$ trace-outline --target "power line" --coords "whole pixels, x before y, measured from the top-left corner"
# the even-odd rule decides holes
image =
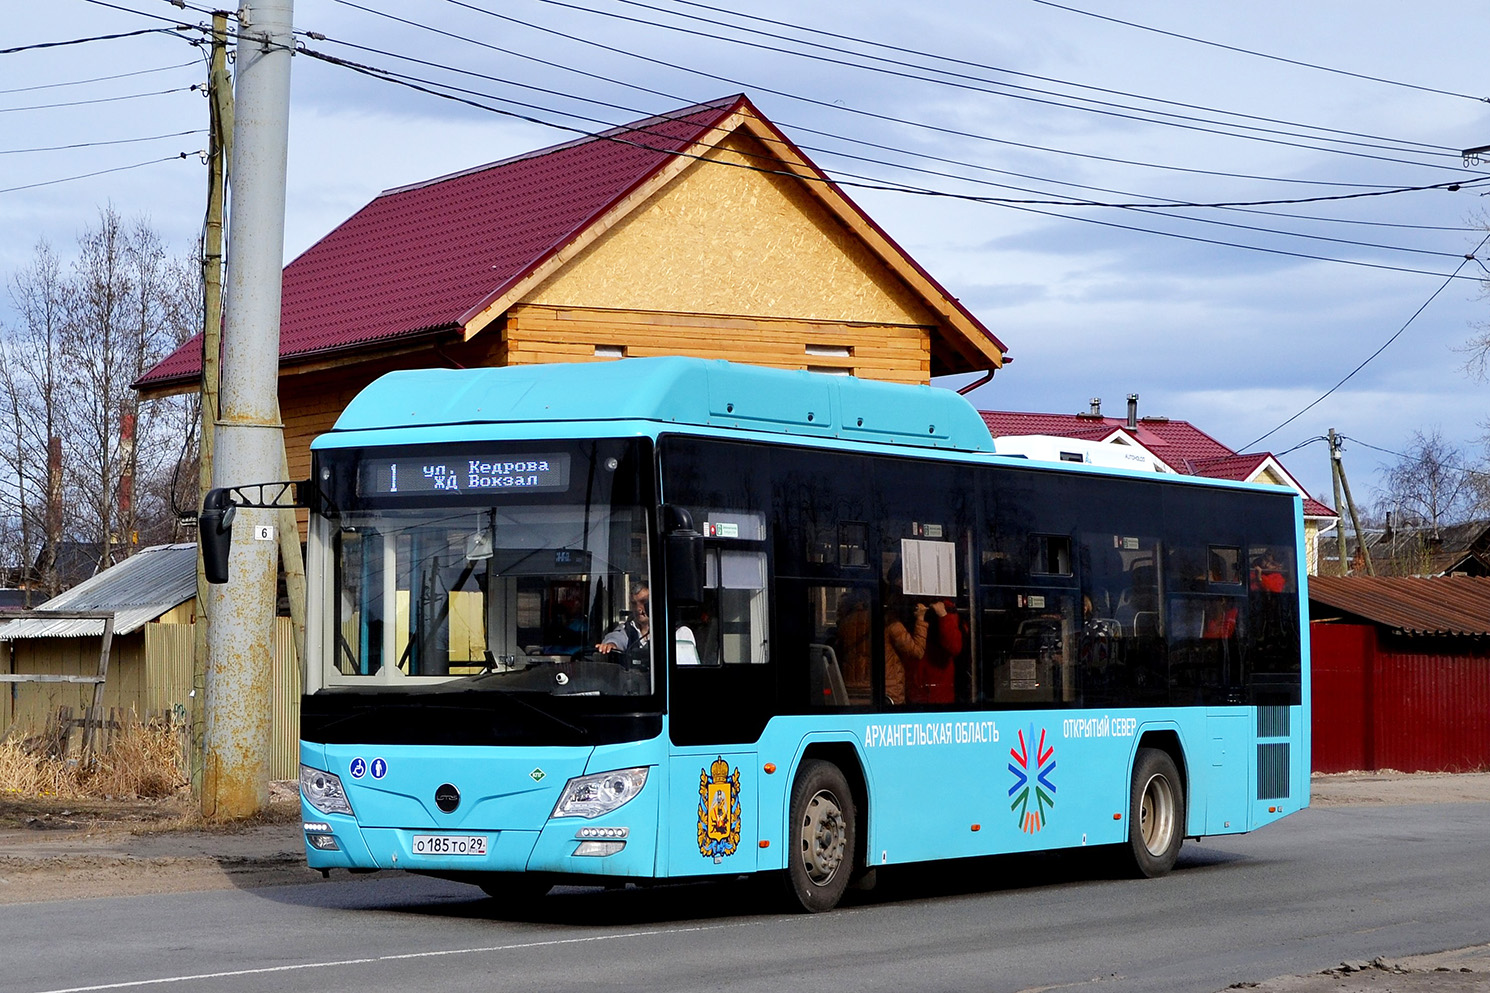
[[[1431,149],[1442,149],[1447,147],[1401,139],[1392,139],[1316,125],[1303,124],[1241,112],[1209,107],[1034,74],[953,57],[826,30],[792,22],[782,21],[691,0],[671,0],[673,5],[702,9],[743,19],[876,48],[988,71],[1137,100],[1251,120],[1355,137],[1372,138],[1382,141],[1395,141]],[[666,9],[635,0],[615,0],[615,2],[661,12]],[[800,40],[747,28],[741,28],[752,32],[804,43]],[[672,14],[715,24],[722,22],[667,11]],[[845,49],[832,49],[856,55]]]
[[[0,149],[0,155],[47,152],[138,143],[206,133],[204,129],[196,129],[152,136],[78,143],[52,146],[16,149]]]
[[[1394,334],[1333,386],[1319,397],[1269,431],[1242,447],[1243,453],[1296,419],[1331,395],[1352,378],[1404,333],[1407,329],[1427,308],[1440,293],[1450,285],[1460,272],[1490,240],[1490,234],[1479,242],[1474,250],[1466,255],[1459,265]]]
[[[135,169],[164,162],[188,159],[193,156],[204,154],[200,149],[196,152],[182,152],[176,155],[123,166],[105,169],[83,174],[1,189],[0,194],[10,193],[84,179],[112,173]]]
[[[753,85],[740,79],[669,62],[478,7],[458,0],[445,0],[452,5],[627,58],[670,69],[683,71],[732,86],[769,94],[831,111],[851,114],[878,122],[914,128],[945,136],[986,142],[1004,146],[1074,158],[1195,175],[1307,186],[1382,189],[1382,184],[1361,184],[1302,179],[1288,179],[1131,160],[1021,142],[887,115],[813,98],[763,85]],[[559,63],[489,44],[370,8],[349,0],[334,0],[338,4],[418,28],[558,69],[604,80],[655,95],[667,95],[645,87],[599,76]],[[827,134],[781,121],[783,127],[808,133]],[[336,42],[364,50],[370,50],[347,42]],[[405,57],[383,52],[377,53],[400,58]],[[858,143],[856,139],[844,137],[840,139]],[[426,62],[422,64],[446,67]]]
[[[0,90],[0,95],[6,95],[47,89],[51,89],[102,82],[196,66],[198,62],[194,61],[168,66],[79,80],[75,80],[9,89]]]
[[[1153,27],[1100,14],[1048,0],[1030,0],[1035,3],[1140,30],[1212,47],[1310,69],[1378,83],[1480,102],[1490,102],[1490,98],[1481,97],[1368,75],[1273,55]]]
[[[1367,443],[1356,438],[1340,435],[1341,440],[1346,440],[1377,452],[1413,462],[1420,462],[1427,461],[1422,457],[1399,452]],[[1470,475],[1490,477],[1490,471],[1471,467],[1446,463],[1438,463],[1442,468]]]
[[[1248,209],[1257,206],[1295,204],[1317,202],[1333,198],[1325,197],[1203,203],[1189,202],[1160,197],[1149,197],[1148,202],[1117,204],[1068,197],[1060,200],[1026,201],[1055,205],[1083,205],[1117,207],[1148,207],[1161,214],[1166,207],[1198,207],[1222,209],[1271,217],[1291,217],[1303,221],[1413,229],[1470,231],[1476,228],[1457,228],[1375,222],[1346,218],[1331,218]],[[412,21],[362,6],[349,0],[337,0],[344,5],[449,38],[595,80],[686,103],[683,97],[598,74],[491,44],[471,37],[444,30],[425,23]],[[1026,179],[1078,189],[1130,197],[1136,194],[1000,169],[980,163],[971,163],[848,137],[817,129],[782,122],[783,126],[795,131],[823,136],[853,144],[958,166],[962,168]],[[410,62],[428,67],[568,98],[570,94],[450,66],[447,62],[437,63],[393,52],[376,49],[339,39],[326,39],[323,34],[315,37],[348,47]],[[948,174],[848,153],[802,145],[805,150],[882,165],[891,168],[940,176]],[[1381,246],[1301,232],[1276,231],[1272,229],[1259,229],[1286,236],[1317,239],[1393,250],[1395,246]],[[583,102],[640,115],[643,111],[575,94],[574,98]],[[1373,194],[1403,192],[1434,187],[1456,189],[1461,184],[1443,183],[1425,187],[1373,188]],[[1032,193],[1039,191],[1003,183],[994,183],[965,176],[955,176],[958,180]],[[1226,223],[1207,219],[1197,219],[1203,223]],[[566,115],[599,124],[595,119]],[[548,108],[540,108],[551,113],[558,112]],[[1416,253],[1423,250],[1405,249]],[[1446,256],[1459,253],[1440,253]],[[1247,177],[1267,179],[1272,177]]]
[[[183,87],[179,87],[158,91],[130,94],[43,105],[6,108],[0,108],[0,113],[12,113],[65,108],[116,102],[177,93],[195,91],[201,88],[198,83]]]
[[[1374,248],[1390,251],[1397,250],[1420,254],[1431,254],[1443,257],[1456,257],[1460,254],[1456,252],[1435,252],[1427,250],[1333,238],[1327,236],[1244,225],[1237,225],[1226,222],[1203,218],[1181,218],[1190,222],[1211,223],[1250,230],[1255,230],[1287,237],[1295,237]],[[969,196],[968,199],[980,199],[986,202],[992,202],[1010,204],[1018,203],[1022,204],[1064,206],[1092,206],[1121,207],[1139,209],[1146,213],[1155,213],[1165,217],[1163,209],[1167,204],[1144,203],[1140,204],[1129,203],[1123,204],[1104,203],[1090,200],[1076,200],[1069,198],[1058,200],[1018,200],[1011,198],[978,198]],[[963,176],[957,176],[898,163],[893,163],[837,151],[814,149],[809,146],[801,146],[811,151],[822,151],[826,154],[881,165],[892,168],[989,185],[1030,192],[1037,192],[1006,184],[992,183]],[[533,58],[474,39],[425,24],[409,21],[399,17],[368,9],[348,0],[338,0],[345,5],[376,14],[412,27],[419,27],[436,34],[501,52],[527,58]],[[430,67],[475,77],[494,82],[509,83],[509,81],[486,74],[452,67],[447,63],[435,63],[395,53],[374,49],[338,39],[325,39],[334,43],[399,59]],[[1287,203],[1316,202],[1325,199],[1346,199],[1369,194],[1347,194],[1332,198],[1299,198],[1287,201],[1247,201],[1205,204],[1191,203],[1169,200],[1167,206],[1216,207],[1229,208]],[[550,108],[493,97],[489,94],[478,94],[474,91],[451,87],[447,84],[436,84],[426,79],[423,82],[491,99],[502,99],[506,102],[550,113],[558,112]],[[957,163],[952,160],[920,153],[914,153],[918,156],[980,170],[1009,174],[1004,170],[1000,170],[976,164]],[[634,114],[642,114],[635,108],[623,108],[617,105],[591,99],[579,97],[585,102],[609,107],[613,109],[623,109]],[[938,191],[928,191],[902,185],[896,189],[930,195],[956,195]],[[510,83],[526,89],[532,89],[552,95],[560,95],[557,91],[531,86],[527,84]],[[610,122],[601,122],[594,118],[589,118],[566,112],[565,116],[593,123],[602,123],[610,127]],[[843,139],[885,150],[900,151],[882,145],[850,139]],[[1439,188],[1458,189],[1462,184],[1449,182],[1433,185]],[[597,78],[610,82],[616,82],[586,71],[574,70],[592,78]],[[1380,195],[1385,192],[1406,192],[1408,188],[1401,188],[1395,191],[1373,191],[1370,195]],[[805,129],[811,133],[830,134],[812,129]],[[683,99],[669,94],[657,94],[669,96],[674,99]],[[878,185],[879,181],[870,179],[868,182]],[[658,90],[647,91],[656,94]],[[543,60],[533,59],[548,64]],[[1310,258],[1321,258],[1315,255]],[[857,179],[866,179],[856,176]],[[1044,182],[1049,180],[1038,180]]]
[[[801,181],[827,181],[843,187],[901,193],[985,203],[1052,217],[1189,241],[1313,261],[1321,261],[1410,274],[1442,276],[1440,272],[1359,260],[1343,259],[1206,238],[1042,210],[1004,198],[984,197],[889,183],[849,174],[830,180],[818,180],[785,170],[774,170],[737,163],[725,162],[667,148],[657,148],[637,139],[623,139],[612,133],[599,133],[491,106],[470,98],[456,95],[460,88],[353,62],[301,46],[299,51],[307,56],[345,67],[366,75],[478,109],[591,138],[612,141],[671,156],[697,159],[719,165],[778,175]],[[473,94],[513,105],[534,107],[514,100],[483,94]],[[580,115],[543,108],[539,109],[582,120]],[[631,134],[645,134],[645,128],[630,128]],[[1458,278],[1457,271],[1449,279]]]
[[[89,43],[99,41],[114,40],[150,34],[172,34],[170,29],[151,28],[59,41],[37,43],[4,49],[0,49],[0,55],[6,55],[29,51]],[[98,2],[98,0],[88,0],[88,2]],[[104,6],[114,6],[110,4],[100,4]],[[122,10],[127,8],[114,8]],[[130,13],[141,13],[135,11]]]
[[[723,42],[860,70],[876,72],[894,77],[946,86],[978,93],[1146,123],[1173,127],[1226,137],[1258,141],[1290,147],[1350,155],[1402,164],[1430,167],[1434,164],[1372,155],[1340,148],[1307,144],[1261,136],[1269,134],[1329,141],[1337,144],[1376,148],[1408,154],[1431,154],[1393,144],[1381,144],[1392,140],[1367,135],[1373,142],[1363,142],[1342,138],[1321,137],[1247,124],[1234,124],[1229,126],[1260,132],[1248,134],[1199,125],[1221,123],[1202,118],[1166,111],[1142,108],[1086,97],[1067,95],[1016,84],[979,78],[963,73],[924,66],[913,66],[879,56],[845,52],[812,42],[795,39],[785,39],[841,53],[917,70],[911,73],[889,68],[783,48],[633,17],[562,0],[538,0],[549,5]],[[1429,146],[1413,142],[1444,157],[1460,157],[1457,151],[1443,146]],[[988,84],[979,86],[924,75],[927,71]],[[660,8],[630,0],[617,1],[661,12]],[[1076,106],[1064,100],[1075,100],[1092,106]],[[1141,115],[1160,115],[1174,120],[1165,120]],[[757,32],[779,39],[779,35]],[[1003,87],[990,90],[987,86]],[[1291,127],[1311,127],[1290,124]]]
[[[487,9],[462,0],[444,0],[448,4],[625,57],[759,92],[765,92],[834,111],[854,114],[890,123],[921,128],[935,132],[1032,150],[1107,162],[1199,174],[1272,181],[1268,178],[1126,160],[1118,158],[1051,148],[950,129],[861,110],[838,103],[819,100],[766,86],[751,84],[739,79],[652,57]],[[1420,167],[1433,167],[1432,163],[1418,162],[1293,142],[1253,138],[1285,146]],[[380,13],[348,0],[334,0],[340,4],[376,14]],[[1200,129],[1230,137],[1253,137]],[[556,0],[543,1],[563,6],[573,6]],[[1299,179],[1285,182],[1307,182]],[[912,77],[919,81],[927,81],[920,77]]]

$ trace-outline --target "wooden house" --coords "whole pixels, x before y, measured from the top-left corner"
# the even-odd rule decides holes
[[[511,365],[676,354],[923,384],[938,374],[997,371],[1007,360],[1003,344],[891,239],[743,96],[731,96],[435,180],[386,191],[287,266],[283,279],[279,390],[291,474],[308,474],[308,447],[365,384],[392,368]],[[135,383],[146,397],[198,388],[201,341],[193,338]]]

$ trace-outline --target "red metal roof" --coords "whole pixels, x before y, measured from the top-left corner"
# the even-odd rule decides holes
[[[702,104],[586,138],[417,184],[386,191],[289,264],[284,271],[280,345],[282,362],[423,332],[460,327],[463,317],[519,280],[666,163],[672,154],[688,148],[745,102],[738,96]],[[193,338],[144,375],[137,385],[150,386],[200,374],[200,338]]]
[[[1195,474],[1210,478],[1240,480],[1249,479],[1271,457],[1269,453],[1258,453],[1254,454],[1242,454],[1199,460],[1191,460],[1188,464],[1189,470]]]
[[[982,415],[994,437],[1018,434],[1047,434],[1065,437],[1095,439],[1108,437],[1121,430],[1177,471],[1187,471],[1187,462],[1235,457],[1236,453],[1185,421],[1151,417],[1139,419],[1136,427],[1129,428],[1125,418],[1074,414],[1051,414],[987,411]]]
[[[688,148],[724,137],[713,129],[742,109],[776,132],[742,94],[685,108],[591,136],[425,182],[386,191],[285,267],[283,281],[280,348],[281,364],[422,334],[458,329],[515,286]],[[200,375],[201,336],[190,340],[136,381],[145,388],[184,384]],[[885,235],[886,240],[975,329],[1004,350],[992,334]],[[829,184],[834,194],[880,233],[884,233],[838,189]],[[816,172],[783,135],[784,146]]]
[[[1237,454],[1187,421],[1153,417],[1139,418],[1136,427],[1129,427],[1126,418],[1083,414],[1055,414],[1001,411],[981,411],[981,416],[994,437],[1035,434],[1099,441],[1121,432],[1137,442],[1176,472],[1218,479],[1246,480],[1272,457],[1269,453]],[[1308,517],[1336,517],[1335,511],[1305,494],[1303,512]]]
[[[1308,579],[1309,599],[1407,634],[1430,635],[1490,636],[1490,578],[1455,576],[1422,578],[1313,576]]]

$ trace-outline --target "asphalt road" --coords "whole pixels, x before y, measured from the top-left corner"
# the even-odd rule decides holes
[[[1066,856],[953,863],[883,874],[874,892],[854,895],[837,912],[813,917],[777,913],[755,885],[735,884],[671,886],[644,891],[560,890],[534,907],[503,907],[472,887],[398,874],[304,885],[0,906],[0,991],[22,993],[69,990],[316,991],[630,990],[944,990],[1015,991],[1077,986],[1106,991],[1213,993],[1233,984],[1320,970],[1345,961],[1428,952],[1490,942],[1490,802],[1442,804],[1312,808],[1251,836],[1186,843],[1178,870],[1162,880],[1132,881],[1104,877],[1100,861]]]

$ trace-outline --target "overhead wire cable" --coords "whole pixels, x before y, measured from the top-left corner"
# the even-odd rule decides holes
[[[1202,126],[1223,123],[1174,112],[1131,107],[1093,98],[1051,93],[1018,84],[978,79],[967,74],[929,67],[918,67],[915,73],[787,49],[633,17],[561,0],[538,0],[548,5],[723,42],[860,70],[878,72],[892,77],[953,87],[973,92],[1145,123],[1179,128],[1224,137],[1258,141],[1290,147],[1349,155],[1420,167],[1438,167],[1435,163],[1393,158],[1327,146],[1302,143],[1264,135],[1282,135],[1394,151],[1406,154],[1430,154],[1411,148],[1404,148],[1388,139],[1366,142],[1342,138],[1319,137],[1246,124],[1230,125],[1260,133],[1250,134]],[[1461,159],[1460,151],[1443,146],[1429,146],[1437,156]],[[927,76],[926,71],[987,84],[973,85]],[[859,58],[888,62],[880,56],[853,53]],[[1075,106],[1062,100],[1076,100],[1093,106]],[[1156,119],[1145,114],[1166,116],[1175,120]],[[469,8],[480,9],[469,3],[456,3]]]
[[[1396,451],[1367,443],[1353,436],[1337,435],[1338,438],[1380,453],[1389,455],[1412,462],[1421,462],[1425,461],[1422,457]],[[1443,468],[1460,473],[1490,478],[1490,471],[1483,469],[1449,463],[1439,463]]]
[[[1490,234],[1487,234],[1472,251],[1466,254],[1458,266],[1407,320],[1403,325],[1380,346],[1319,397],[1267,432],[1242,447],[1238,452],[1244,452],[1283,428],[1326,399],[1363,369],[1404,333],[1440,294],[1459,277],[1461,271],[1490,241]]]
[[[5,95],[103,82],[197,66],[196,60],[175,65],[91,78],[7,89],[0,89],[0,95]]]
[[[115,40],[150,34],[174,34],[170,29],[149,28],[130,31],[57,41],[36,43],[0,49],[0,56],[30,51],[83,44],[100,41]],[[127,8],[115,8],[123,10]]]
[[[1086,206],[1129,209],[1150,208],[1157,210],[1183,208],[1237,208],[1241,207],[1314,203],[1358,199],[1432,190],[1452,190],[1489,182],[1490,176],[1467,180],[1449,180],[1438,183],[1414,186],[1380,188],[1373,185],[1365,192],[1315,196],[1311,197],[1242,201],[1190,202],[1162,198],[1133,202],[1113,202],[1079,198],[1025,200],[1021,199],[982,197],[907,187],[906,191],[934,195],[953,196],[973,200],[1055,206]],[[321,35],[315,35],[320,40],[437,69],[496,83],[513,86],[554,96],[569,97],[567,92],[513,81],[506,78],[456,67]],[[427,84],[472,96],[478,96],[549,113],[555,113],[591,124],[612,128],[621,126],[610,121],[469,89],[376,67],[366,67],[374,73]],[[926,173],[930,175],[1031,193],[1043,192],[1026,188],[912,166],[906,164],[860,156],[838,150],[794,143],[796,148],[906,171]],[[978,170],[1079,188],[1132,196],[1123,192],[1048,179],[922,153],[908,153],[917,157]],[[789,128],[887,151],[903,151],[891,147],[859,139],[846,138],[820,130],[782,125]],[[582,102],[646,117],[665,116],[651,114],[641,109],[585,97],[572,97]],[[646,92],[682,101],[683,97],[652,90]],[[879,183],[886,182],[872,177],[854,176],[853,178]],[[777,161],[775,156],[759,156],[741,152],[745,156]],[[512,54],[483,42],[473,41],[477,45]],[[1258,229],[1283,234],[1297,234],[1302,237],[1316,237],[1271,229]],[[579,134],[594,135],[593,130],[575,129]],[[450,34],[439,29],[428,28],[436,33]],[[617,82],[606,77],[595,77],[608,82]],[[1458,258],[1459,252],[1443,254]],[[763,139],[769,143],[775,143],[777,139]],[[895,185],[882,188],[896,190]],[[1319,236],[1323,240],[1337,240]],[[1369,246],[1388,248],[1395,246]]]
[[[1238,211],[1266,216],[1335,223],[1357,223],[1370,226],[1471,231],[1475,228],[1435,228],[1431,226],[1400,225],[1343,218],[1331,218],[1249,209],[1258,206],[1301,204],[1334,199],[1349,199],[1345,197],[1324,197],[1201,203],[1152,196],[1149,203],[1119,204],[1069,198],[1065,200],[1033,201],[1047,204],[1082,203],[1096,206],[1119,207],[1152,207],[1162,215],[1164,208],[1212,208]],[[344,5],[449,38],[600,81],[683,102],[683,97],[609,77],[498,46],[467,36],[364,7],[349,0],[337,0]],[[1000,169],[979,163],[970,163],[839,135],[813,128],[783,122],[783,126],[795,131],[823,136],[884,151],[896,152],[976,170],[1080,189],[1131,197],[1135,194]],[[566,93],[490,75],[361,45],[344,40],[318,35],[322,39],[352,48],[425,66],[557,96],[570,96]],[[879,164],[891,168],[945,175],[911,166],[858,156],[837,150],[801,145],[805,150]],[[1452,189],[1462,184],[1446,182],[1425,186],[1389,188],[1379,192],[1392,193],[1441,188]],[[643,111],[588,97],[574,96],[583,102],[637,114]],[[1337,240],[1301,232],[1277,232],[1288,236]],[[981,184],[1029,192],[1039,192],[1011,185],[985,182]],[[955,177],[964,181],[981,182],[970,177]],[[595,118],[575,117],[582,120],[598,123]],[[1376,246],[1389,249],[1394,246]]]
[[[998,198],[976,196],[887,183],[863,177],[817,179],[787,170],[770,170],[759,167],[707,158],[703,156],[649,145],[642,141],[622,138],[613,133],[598,133],[491,106],[470,98],[442,91],[435,87],[457,88],[427,81],[417,82],[387,70],[352,62],[302,45],[298,50],[307,56],[351,69],[356,72],[478,109],[591,138],[625,144],[673,157],[689,158],[718,165],[777,175],[801,181],[831,182],[841,187],[876,190],[985,203],[1052,217],[1189,241],[1314,261],[1329,262],[1381,270],[1442,277],[1442,272],[1350,259],[1344,259],[1225,241],[1058,213]],[[635,132],[639,129],[617,126],[612,131]],[[508,103],[520,104],[516,101],[482,95]],[[564,116],[579,116],[549,109]]]
[[[15,149],[0,149],[0,155],[47,152],[138,143],[206,133],[202,128],[158,135],[123,139],[106,140],[40,147]]]
[[[1404,192],[1420,189],[1445,188],[1456,188],[1463,184],[1452,181],[1428,186],[1374,192],[1370,194],[1349,194],[1334,198],[1302,198],[1294,200],[1246,201],[1202,204],[1173,201],[1166,203],[1107,203],[1096,201],[1067,198],[1059,200],[1022,200],[1011,198],[980,198],[989,202],[1022,203],[1035,205],[1120,207],[1194,223],[1208,223],[1245,230],[1250,230],[1286,237],[1290,237],[1370,248],[1386,251],[1400,251],[1415,254],[1431,255],[1445,258],[1458,257],[1457,253],[1390,245],[1273,228],[1265,228],[1253,225],[1241,225],[1213,219],[1188,217],[1168,214],[1163,208],[1172,206],[1205,207],[1228,209],[1257,205],[1274,205],[1304,202],[1318,202],[1324,199],[1344,199],[1364,195],[1378,195],[1382,192]],[[893,163],[829,149],[822,149],[804,145],[798,147],[831,156],[852,159],[879,165],[894,169],[921,173],[1033,193],[1040,192],[1008,184],[994,183],[898,163]],[[386,56],[414,62],[433,68],[456,72],[463,75],[473,76],[491,81],[511,84],[512,81],[474,71],[454,68],[445,63],[436,63],[374,49],[336,39],[325,39],[337,44],[343,44],[366,51],[370,50]],[[419,26],[438,34],[501,51],[505,54],[514,54],[483,42],[426,25],[418,25],[395,16],[383,14],[391,19],[414,26]],[[977,169],[1009,174],[1005,171],[974,164],[956,163],[952,160],[916,153],[921,157],[958,164]],[[579,98],[586,102],[617,109],[623,109],[634,114],[642,114],[640,110],[588,98]],[[515,84],[527,89],[533,89],[553,95],[561,95],[558,91],[522,84]],[[610,123],[579,115],[566,115],[592,123],[601,123],[611,127]],[[552,108],[518,103],[531,109],[555,112]],[[888,146],[882,146],[850,139],[858,143],[888,150]],[[466,92],[493,99],[504,99],[468,90]],[[669,94],[662,94],[674,99],[683,99]],[[812,129],[805,129],[813,133],[826,134]],[[1257,212],[1270,216],[1278,216],[1267,212]],[[1044,182],[1048,181],[1035,177],[1028,177]],[[856,176],[853,178],[864,179],[868,177]],[[358,6],[349,2],[347,6]],[[584,73],[591,76],[596,74]]]
[[[456,6],[466,7],[483,14],[625,57],[665,68],[682,71],[731,86],[764,93],[833,111],[846,113],[880,122],[914,128],[938,134],[1062,156],[1186,174],[1284,184],[1338,188],[1384,189],[1382,184],[1346,183],[1318,180],[1284,178],[1145,162],[1026,143],[892,116],[806,96],[764,85],[757,85],[731,77],[669,62],[490,11],[455,0],[445,0]],[[339,4],[418,27],[423,25],[375,10],[349,0],[333,0]],[[532,58],[504,49],[496,49],[517,57]],[[800,131],[787,122],[783,121],[781,126]]]
[[[13,113],[66,108],[124,101],[198,90],[202,87],[198,84],[157,91],[120,95],[51,104],[19,107],[0,108],[0,113]]]
[[[871,39],[830,31],[804,24],[779,20],[690,0],[670,0],[673,5],[706,10],[739,18],[923,58],[927,58],[980,70],[1036,80],[1042,82],[1158,104],[1298,128],[1418,146],[1434,150],[1452,150],[1445,146],[1380,136],[1284,120],[1124,91],[1045,76],[887,43]],[[675,16],[690,16],[635,0],[613,0],[619,3],[661,12],[665,10]],[[800,43],[807,43],[802,40],[734,25],[726,25],[739,30],[747,30]],[[723,24],[707,18],[697,18],[708,23]],[[850,54],[859,54],[846,49],[833,49]]]
[[[99,170],[93,172],[0,189],[0,194],[10,193],[53,185],[119,172],[136,169],[165,162],[183,160],[203,153],[200,150],[196,152],[184,152],[174,155],[132,164]]]
[[[180,30],[211,30],[205,26],[201,25],[191,25],[182,23],[179,18],[156,14],[110,2],[106,0],[82,0],[82,2],[128,14],[153,20],[161,21],[173,24]],[[212,11],[194,8],[195,12],[210,15]],[[182,3],[179,9],[186,9],[186,4]]]
[[[1490,102],[1490,98],[1482,97],[1345,70],[1274,55],[1183,34],[1109,16],[1047,0],[1030,0],[1035,3],[1140,30],[1237,53],[1328,73],[1446,96],[1471,100],[1478,102]]]

